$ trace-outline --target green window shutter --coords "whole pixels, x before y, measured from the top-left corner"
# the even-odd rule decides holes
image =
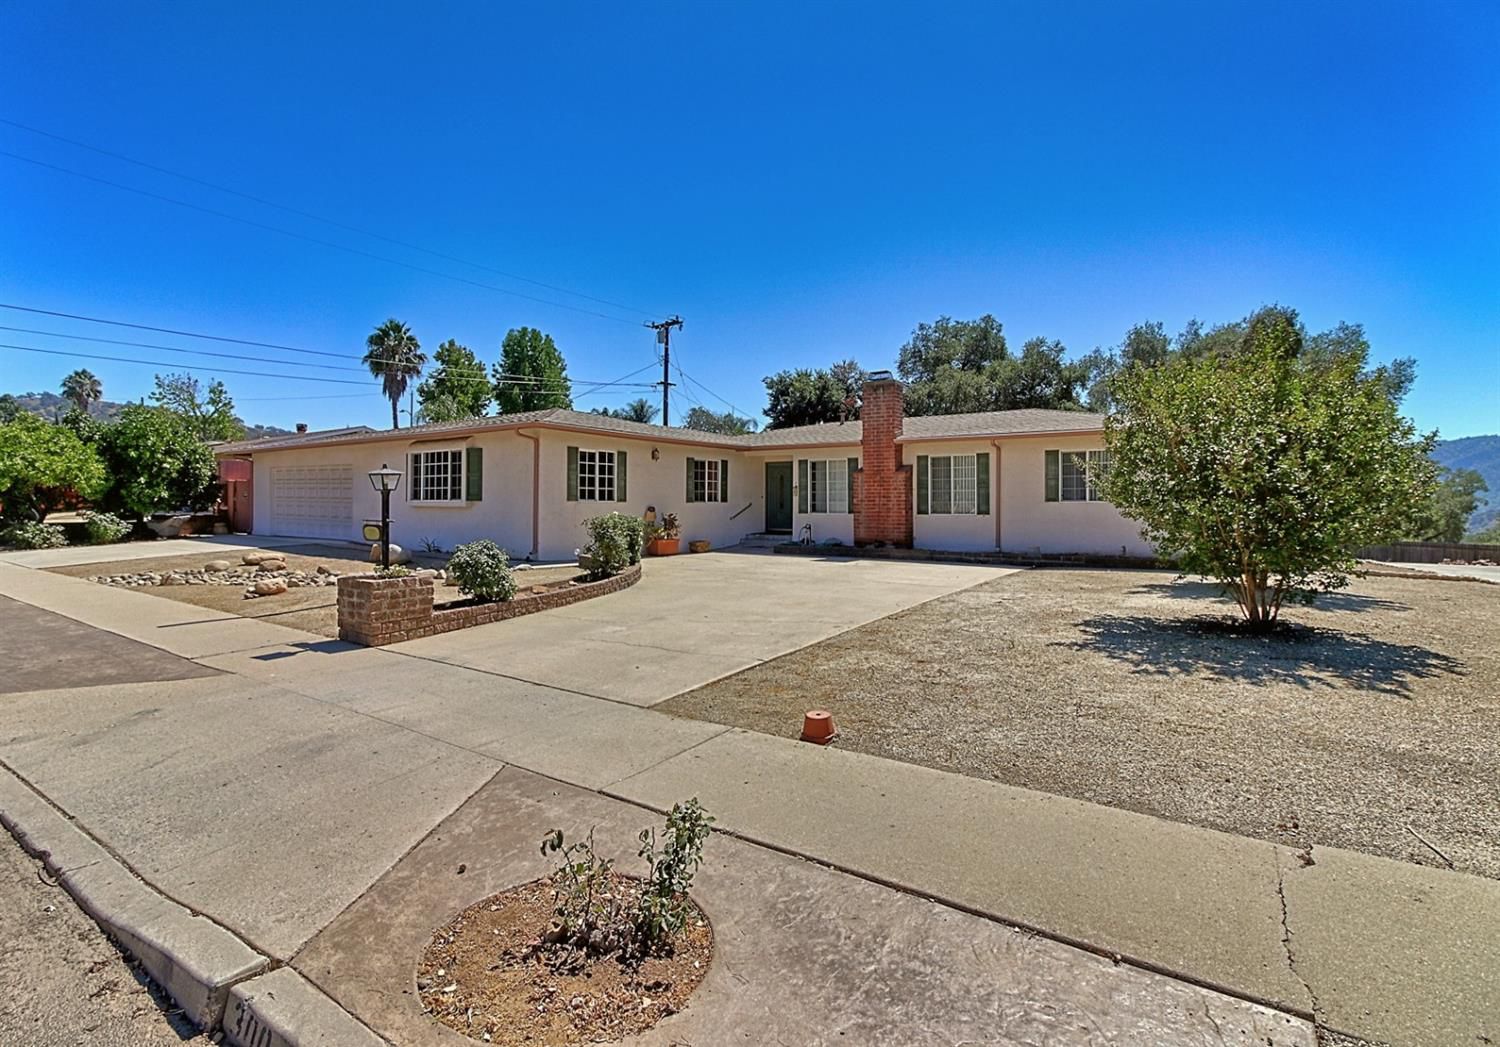
[[[808,514],[808,461],[804,459],[798,459],[798,513],[803,514]]]
[[[566,501],[578,501],[579,449],[575,446],[568,446],[567,451],[567,484]]]
[[[976,514],[981,515],[988,515],[990,511],[990,455],[986,453],[977,453],[976,458]]]
[[[616,502],[623,502],[627,501],[627,451],[616,451],[616,471],[615,475],[616,491]]]
[[[927,515],[929,511],[929,457],[920,454],[917,458],[916,477],[917,492],[916,497],[916,513],[920,515]]]
[[[686,461],[686,502],[691,503],[695,501],[695,472],[696,460],[690,456]]]
[[[414,492],[420,492],[421,478],[420,474],[419,455],[415,453],[408,453],[407,458],[408,470],[407,497],[408,501],[419,500],[414,496]]]
[[[1055,502],[1060,500],[1060,452],[1056,450],[1047,450],[1045,454],[1045,501]]]
[[[720,502],[729,502],[728,475],[728,460],[720,460]]]
[[[855,509],[856,476],[858,471],[859,458],[850,456],[847,460],[848,475],[847,480],[847,512],[852,514]]]
[[[465,448],[465,501],[474,502],[482,500],[482,448],[476,446]]]

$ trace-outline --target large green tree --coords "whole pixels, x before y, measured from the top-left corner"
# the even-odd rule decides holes
[[[564,358],[551,336],[529,326],[510,330],[502,342],[500,359],[493,372],[495,398],[502,415],[548,408],[572,408],[571,387]]]
[[[1199,354],[1181,354],[1157,366],[1125,368],[1112,384],[1118,410],[1106,422],[1110,466],[1101,479],[1105,496],[1124,514],[1143,523],[1143,533],[1162,552],[1177,558],[1184,572],[1218,579],[1235,597],[1247,622],[1261,628],[1275,622],[1285,599],[1310,601],[1316,593],[1345,585],[1358,548],[1398,538],[1417,507],[1431,497],[1436,466],[1427,456],[1433,437],[1422,438],[1401,414],[1387,369],[1367,369],[1361,354],[1349,352],[1303,358],[1303,333],[1294,311],[1278,308],[1256,313],[1234,344]]]
[[[838,362],[826,369],[812,369],[804,368],[782,371],[763,379],[767,392],[766,416],[769,420],[767,428],[772,429],[857,419],[860,413],[860,393],[867,372],[855,361],[851,359]]]
[[[184,374],[155,375],[155,386],[149,398],[155,403],[179,414],[188,421],[199,438],[205,441],[223,441],[241,439],[245,432],[244,425],[235,414],[233,401],[223,381],[213,380],[205,389],[196,377]]]
[[[71,491],[86,499],[96,498],[106,483],[104,467],[95,451],[67,426],[50,423],[28,413],[23,413],[0,426],[0,519],[44,518]]]
[[[470,349],[450,339],[441,344],[432,355],[437,369],[418,385],[416,392],[423,422],[443,422],[483,416],[491,403],[491,388],[486,367]]]
[[[684,428],[700,431],[732,435],[745,435],[756,431],[756,422],[752,419],[736,415],[733,411],[716,412],[702,405],[695,405],[688,410],[683,423]]]
[[[1038,337],[1026,342],[1019,357],[1010,352],[1001,322],[987,314],[975,320],[955,320],[945,316],[932,323],[919,324],[898,354],[897,372],[906,385],[906,411],[913,415],[949,414],[1027,408],[1080,409],[1089,370],[1084,363],[1065,360],[1066,351],[1061,342]]]
[[[383,393],[391,402],[392,428],[399,428],[399,402],[413,379],[419,377],[427,361],[426,355],[421,351],[420,343],[408,326],[393,317],[376,328],[366,340],[367,351],[362,360],[373,376],[380,380]]]
[[[1456,543],[1463,539],[1469,519],[1478,507],[1488,486],[1481,474],[1471,469],[1448,469],[1440,467],[1439,479],[1429,500],[1419,507],[1403,536],[1411,540]]]
[[[213,503],[216,492],[216,466],[214,454],[201,437],[195,424],[187,416],[165,407],[131,404],[123,408],[116,422],[99,428],[98,445],[108,476],[108,487],[102,499],[106,508],[143,518],[154,512],[205,508]]]
[[[61,392],[64,397],[71,401],[80,412],[87,414],[91,405],[100,401],[103,394],[102,382],[91,372],[85,369],[78,369],[66,376],[61,383]]]

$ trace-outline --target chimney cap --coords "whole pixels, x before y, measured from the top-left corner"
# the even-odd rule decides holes
[[[871,383],[880,382],[895,381],[893,374],[888,370],[880,370],[869,372],[866,380]]]
[[[309,428],[308,423],[304,422],[298,422],[295,426],[295,431],[300,434],[307,433]]]

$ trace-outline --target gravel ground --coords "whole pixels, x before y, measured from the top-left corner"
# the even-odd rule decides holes
[[[841,732],[838,743],[856,750],[1297,846],[1329,845],[1446,868],[1412,831],[1443,851],[1460,871],[1500,877],[1500,586],[1430,579],[1366,578],[1312,608],[1290,607],[1291,636],[1258,639],[1204,625],[1234,609],[1212,586],[1156,571],[1030,570],[941,598],[727,678],[657,706],[662,711],[788,736],[798,734],[804,709],[831,709]]]
[[[208,1045],[209,1039],[195,1034],[191,1024],[171,1013],[172,1004],[143,973],[130,964],[61,888],[48,886],[37,877],[41,865],[28,857],[9,835],[0,829],[0,996],[0,1042],[10,1047],[163,1047],[186,1044]]]
[[[279,625],[337,639],[336,587],[294,588],[278,596],[244,599],[244,584],[228,585],[189,585],[145,587],[131,591],[249,617],[263,618]],[[243,550],[230,548],[185,556],[157,557],[135,560],[69,566],[49,569],[54,573],[86,578],[111,575],[196,570],[215,559],[226,559],[238,565]],[[352,547],[310,544],[271,550],[285,554],[287,569],[311,572],[322,564],[339,574],[368,572],[373,566]],[[577,567],[534,568],[516,572],[521,588],[577,576]],[[447,556],[416,553],[414,567],[443,567]],[[460,598],[456,588],[438,587],[436,601]]]

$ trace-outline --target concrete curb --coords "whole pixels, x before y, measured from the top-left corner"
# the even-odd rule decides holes
[[[225,1041],[238,1047],[383,1047],[387,1043],[292,968],[284,967],[234,985],[230,991],[230,1001],[224,1017]]]
[[[288,967],[270,970],[271,960],[222,927],[158,893],[9,770],[0,768],[0,822],[28,852],[35,856],[84,911],[117,940],[165,990],[198,1027],[209,1032],[223,1025],[227,1041],[240,1047],[382,1047],[385,1042],[299,974]]]

